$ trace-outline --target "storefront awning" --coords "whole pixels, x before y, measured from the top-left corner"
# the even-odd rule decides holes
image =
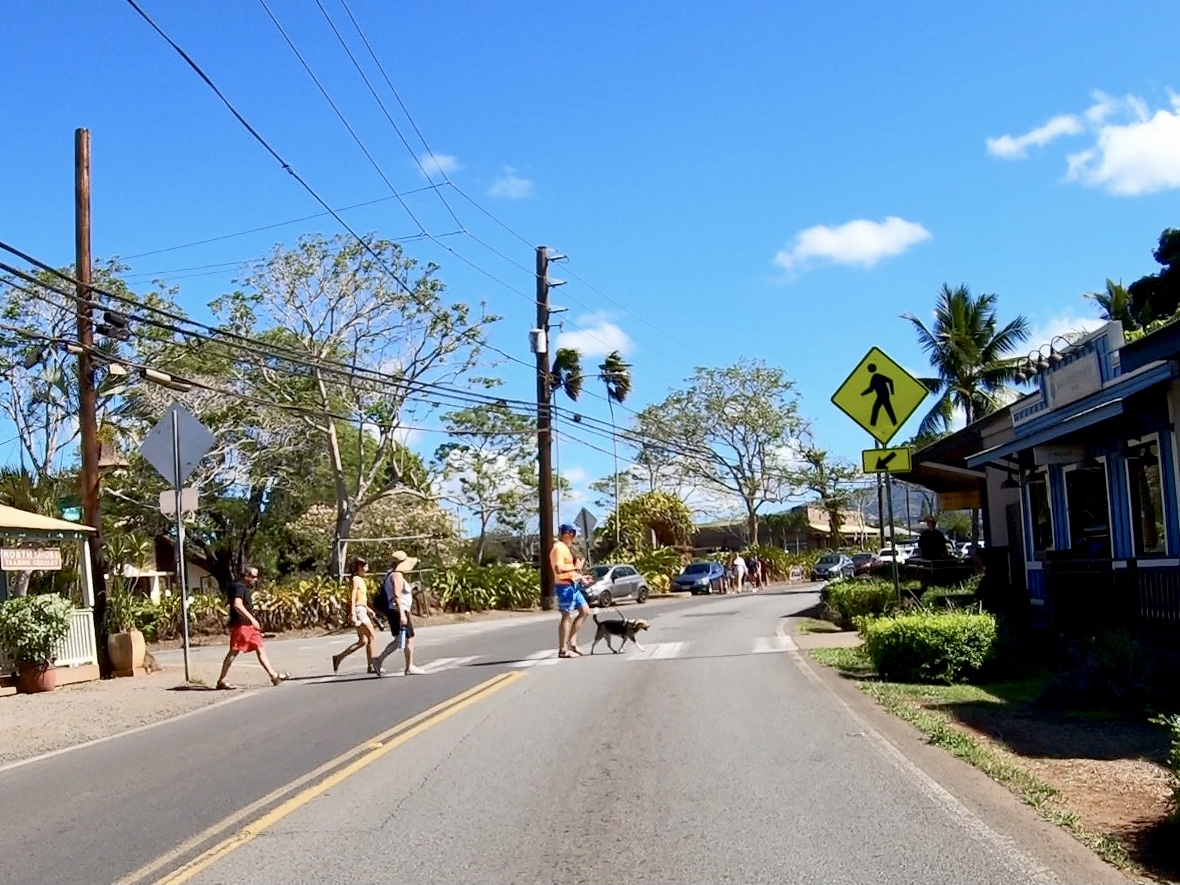
[[[1053,424],[1038,431],[993,448],[979,452],[967,458],[967,465],[972,468],[980,467],[1005,458],[1035,446],[1050,442],[1072,433],[1122,414],[1124,409],[1124,397],[1118,396],[1081,409],[1070,414]]]

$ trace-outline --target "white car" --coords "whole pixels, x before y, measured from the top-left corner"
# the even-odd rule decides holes
[[[895,561],[900,565],[905,563],[911,557],[911,551],[905,546],[896,548],[882,548],[877,555],[880,562],[886,564]]]

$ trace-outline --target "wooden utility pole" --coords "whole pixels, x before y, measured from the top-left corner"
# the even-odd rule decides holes
[[[551,408],[551,390],[548,340],[549,316],[548,252],[546,246],[537,246],[536,251],[536,300],[537,304],[536,327],[539,332],[536,348],[537,390],[537,417],[539,512],[539,552],[541,603],[543,610],[552,610],[555,604],[555,587],[552,572],[549,566],[549,555],[554,543]]]
[[[77,281],[77,336],[81,350],[78,355],[79,377],[79,420],[81,444],[81,471],[80,475],[83,524],[95,528],[90,547],[93,580],[96,647],[102,675],[108,675],[105,614],[107,601],[102,546],[98,464],[100,452],[97,422],[97,394],[94,382],[92,305],[91,211],[90,134],[88,129],[80,128],[75,130],[75,277]]]

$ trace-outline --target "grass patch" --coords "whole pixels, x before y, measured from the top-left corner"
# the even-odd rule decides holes
[[[796,632],[801,634],[841,632],[840,628],[832,622],[815,618],[802,618],[796,625]]]
[[[809,651],[810,656],[823,665],[831,667],[849,675],[862,676],[874,674],[872,662],[860,648],[817,648]]]

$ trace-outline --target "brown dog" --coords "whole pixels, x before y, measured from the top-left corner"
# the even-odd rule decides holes
[[[636,637],[638,632],[648,630],[650,625],[643,619],[600,620],[594,614],[594,621],[597,626],[594,640],[589,653],[594,654],[595,647],[600,640],[605,640],[608,647],[615,654],[620,653],[628,640],[632,642],[640,651],[644,651],[643,647],[639,644]],[[622,641],[618,649],[614,648],[611,641],[612,636],[622,637]]]

